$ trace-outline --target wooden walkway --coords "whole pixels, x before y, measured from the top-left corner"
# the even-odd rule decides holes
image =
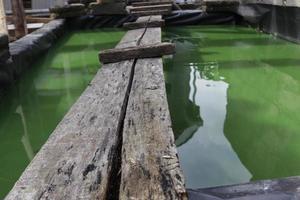
[[[61,199],[82,199],[86,200],[103,199],[146,199],[187,199],[184,184],[184,179],[180,168],[172,130],[166,95],[162,60],[161,56],[156,58],[132,59],[103,65],[87,88],[56,128],[42,148],[29,165],[6,198],[6,200]],[[117,49],[150,45],[161,43],[161,27],[149,27],[144,23],[143,28],[129,30],[116,47]],[[157,20],[162,21],[160,16],[156,16]],[[151,21],[149,16],[146,20]],[[146,19],[138,19],[142,21]]]

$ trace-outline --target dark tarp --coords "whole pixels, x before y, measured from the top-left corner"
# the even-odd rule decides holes
[[[300,177],[291,177],[279,179],[258,181],[254,182],[236,185],[228,186],[224,186],[204,189],[188,190],[189,198],[191,200],[296,200],[300,199],[299,186],[300,188]]]
[[[274,34],[275,35],[294,42],[300,43],[300,8],[296,7],[290,7],[269,5],[259,4],[245,4],[247,5],[242,5],[237,9],[237,13],[243,17],[247,21],[251,24],[258,27],[265,32]]]

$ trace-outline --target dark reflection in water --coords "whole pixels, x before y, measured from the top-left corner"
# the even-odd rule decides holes
[[[21,174],[22,172],[46,140],[50,134],[93,77],[99,68],[98,51],[102,49],[111,48],[119,41],[124,32],[114,29],[105,29],[91,32],[85,31],[69,33],[63,38],[44,56],[38,59],[34,65],[8,93],[0,102],[0,188],[0,199],[4,198],[7,193]]]
[[[167,28],[164,39],[176,42],[176,55],[172,58],[165,59],[165,73],[169,105],[181,163],[186,179],[188,188],[199,188],[247,182],[247,181],[300,175],[300,103],[300,61],[299,57],[300,46],[277,39],[267,35],[257,33],[250,29],[239,27],[231,27],[197,26],[199,27]],[[180,125],[181,120],[192,122]],[[193,133],[187,137],[187,132]]]
[[[184,60],[192,57],[194,47],[192,43],[183,41],[183,43],[177,43],[177,48],[179,52],[174,58],[164,59],[164,65],[169,66],[181,66],[176,68],[166,67],[165,72],[166,88],[168,96],[170,110],[172,117],[172,121],[174,133],[175,133],[176,145],[179,146],[183,144],[190,139],[197,130],[202,124],[202,120],[200,116],[199,110],[199,106],[194,103],[195,97],[195,93],[191,93],[190,85],[194,86],[196,79],[190,80],[190,76],[191,70],[189,66],[185,66]]]

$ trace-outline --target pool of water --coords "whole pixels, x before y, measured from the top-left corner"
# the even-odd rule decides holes
[[[15,86],[11,88],[6,96],[0,100],[0,186],[0,199],[3,199],[32,159],[71,106],[77,99],[91,80],[99,68],[98,54],[99,50],[114,47],[120,40],[124,32],[118,29],[101,29],[101,30],[69,32],[54,45],[48,53],[37,59],[32,68],[25,73]]]
[[[300,45],[287,42],[265,34],[258,33],[252,29],[241,27],[207,26],[166,28],[163,39],[176,43],[176,54],[164,60],[164,65],[167,93],[175,137],[181,163],[188,188],[200,188],[241,183],[250,181],[300,175],[300,50]]]

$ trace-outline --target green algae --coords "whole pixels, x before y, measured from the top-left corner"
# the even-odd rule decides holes
[[[259,33],[251,28],[223,26],[198,26],[194,27],[166,28],[164,35],[165,40],[176,42],[176,55],[165,59],[165,75],[168,99],[175,137],[183,170],[186,177],[187,187],[192,188],[200,188],[241,183],[255,180],[268,179],[300,175],[300,64],[300,46],[265,34]]]
[[[100,67],[98,59],[98,52],[101,50],[114,47],[120,40],[124,33],[118,29],[100,29],[102,30],[84,31],[77,31],[68,33],[62,38],[43,56],[37,60],[34,64],[9,91],[0,103],[0,171],[0,199],[3,199],[19,177],[23,171],[47,139],[59,122],[86,87]]]

